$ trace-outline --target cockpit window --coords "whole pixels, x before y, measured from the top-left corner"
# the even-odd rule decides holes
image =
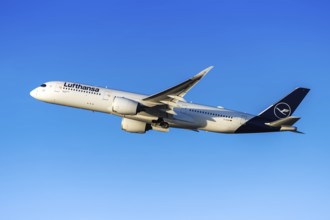
[[[46,87],[46,84],[43,84],[39,87]]]

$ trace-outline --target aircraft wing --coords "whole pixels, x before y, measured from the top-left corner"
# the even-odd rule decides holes
[[[163,105],[167,106],[166,112],[170,114],[174,114],[176,113],[172,110],[178,105],[176,103],[179,101],[185,101],[183,97],[185,96],[187,92],[205,76],[213,67],[214,66],[210,66],[199,73],[197,74],[193,77],[177,85],[159,93],[150,96],[142,100],[142,104],[147,105],[145,106],[151,107]]]

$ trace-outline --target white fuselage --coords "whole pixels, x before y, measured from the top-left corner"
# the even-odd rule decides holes
[[[41,86],[30,92],[31,96],[39,100],[50,103],[88,110],[116,115],[122,117],[144,122],[151,123],[159,118],[159,116],[154,114],[142,111],[134,115],[127,115],[119,114],[113,111],[113,100],[117,97],[122,97],[139,102],[148,96],[139,94],[104,88],[67,82],[55,81],[51,82],[46,82],[47,86],[43,87]],[[177,106],[174,110],[176,114],[172,115],[165,112],[160,116],[172,127],[196,130],[202,130],[214,132],[233,133],[240,127],[255,116],[252,115],[222,108],[212,107],[184,102],[179,101]],[[75,85],[79,85],[78,89]]]

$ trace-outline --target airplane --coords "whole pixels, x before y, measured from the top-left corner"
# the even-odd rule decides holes
[[[230,133],[252,133],[288,131],[300,133],[294,125],[300,118],[292,115],[298,106],[310,90],[307,88],[297,88],[286,96],[270,106],[259,114],[255,115],[249,114],[220,107],[213,107],[204,105],[189,103],[184,98],[188,91],[194,87],[214,66],[210,66],[189,79],[175,86],[150,96],[78,83],[63,81],[53,81],[44,83],[30,92],[31,97],[44,102],[49,103],[110,114],[122,117],[122,121],[121,126],[123,131],[134,133],[145,133],[150,130],[154,130],[164,132],[168,132],[170,128],[177,128],[198,131],[202,130],[211,132],[232,134]]]

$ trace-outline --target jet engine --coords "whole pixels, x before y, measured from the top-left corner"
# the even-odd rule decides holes
[[[131,119],[125,118],[123,118],[122,121],[122,130],[133,133],[138,133],[142,134],[151,129],[152,129],[150,124],[148,124],[145,122],[143,122]]]
[[[115,97],[112,106],[112,111],[119,114],[124,115],[136,115],[140,110],[140,105],[138,102],[128,99],[121,97]]]

